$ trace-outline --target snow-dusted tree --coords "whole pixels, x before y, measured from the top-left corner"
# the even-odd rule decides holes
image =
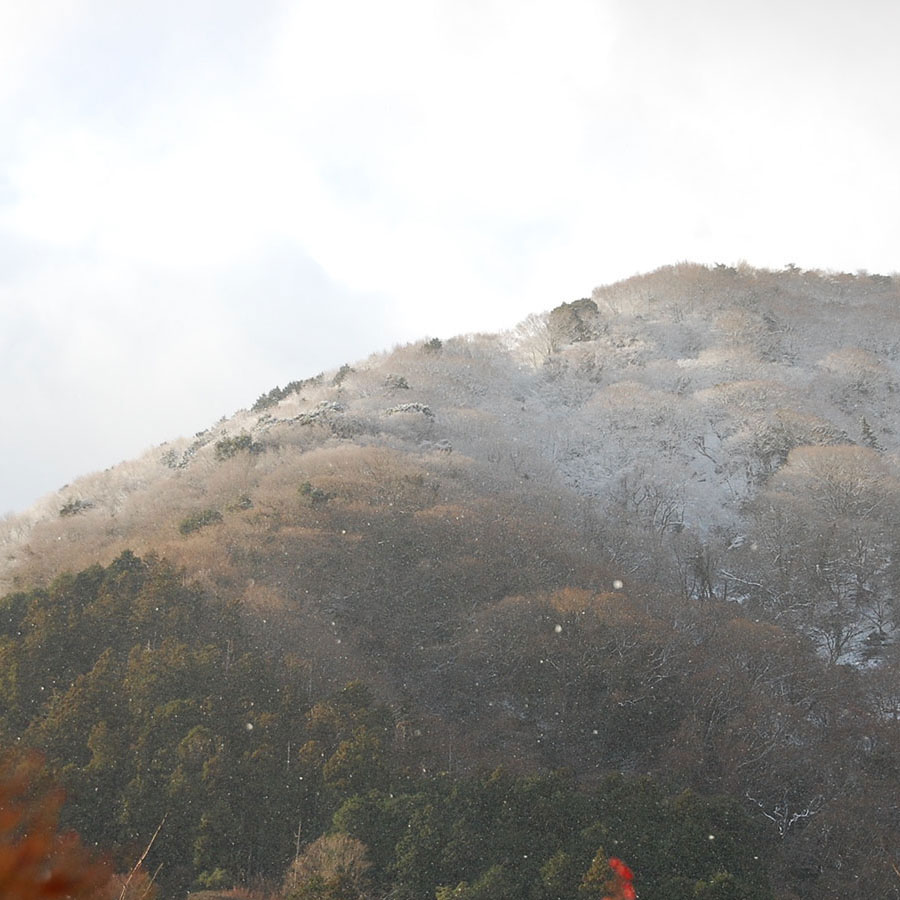
[[[834,663],[859,650],[862,636],[893,626],[888,608],[898,591],[896,530],[900,505],[900,478],[877,451],[852,445],[797,447],[790,452],[787,461],[751,505],[753,526],[745,557],[752,571],[744,581],[755,584],[754,595],[817,637],[821,647]]]
[[[881,392],[895,390],[896,386],[892,372],[889,366],[874,354],[858,347],[847,347],[830,353],[819,362],[820,367],[836,378],[847,396],[856,395],[869,395]]]
[[[512,334],[513,345],[523,359],[535,368],[539,368],[559,350],[560,345],[559,336],[550,321],[549,313],[536,314],[532,313],[516,326]]]
[[[726,448],[728,456],[735,462],[743,464],[749,482],[755,486],[760,485],[786,463],[792,450],[802,446],[833,445],[846,443],[847,435],[836,425],[822,417],[788,407],[780,407],[772,411],[759,416],[745,417],[741,429],[728,440]]]

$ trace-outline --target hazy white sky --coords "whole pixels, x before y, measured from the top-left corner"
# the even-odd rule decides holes
[[[413,339],[512,326],[527,315],[588,294],[594,286],[683,259],[889,272],[899,268],[900,209],[899,4],[892,0],[757,0],[752,4],[712,0],[252,0],[8,0],[0,5],[0,403],[0,511],[20,509],[74,477],[130,457],[163,440],[199,430],[272,387]]]

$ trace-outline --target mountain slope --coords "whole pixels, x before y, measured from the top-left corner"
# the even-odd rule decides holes
[[[0,584],[10,587],[98,560],[108,561],[124,548],[158,550],[186,562],[212,539],[178,532],[192,514],[221,515],[225,528],[255,529],[302,504],[315,508],[317,493],[297,497],[300,486],[327,493],[339,482],[338,503],[379,503],[393,492],[421,507],[511,493],[523,509],[553,510],[553,521],[589,535],[619,577],[662,580],[685,596],[713,595],[754,601],[790,618],[791,578],[764,592],[750,590],[785,552],[770,546],[775,515],[782,531],[794,529],[802,495],[805,518],[876,542],[879,562],[854,557],[852,548],[828,539],[817,551],[836,557],[826,613],[843,615],[842,606],[894,593],[889,533],[898,505],[900,342],[900,290],[888,276],[852,276],[790,270],[781,273],[683,264],[594,291],[593,299],[564,305],[503,335],[479,335],[404,347],[261,396],[256,404],[190,439],[163,445],[141,459],[80,480],[5,524]],[[886,631],[886,610],[869,609],[870,627],[828,651],[848,660],[865,637]],[[839,497],[868,492],[879,502],[837,510]]]
[[[264,394],[253,405],[192,438],[164,444],[142,458],[84,478],[4,524],[2,576],[5,589],[25,589],[98,562],[108,565],[125,550],[171,559],[198,590],[240,610],[253,646],[277,657],[297,656],[317,694],[361,676],[417,736],[430,765],[472,768],[501,763],[528,771],[566,765],[587,781],[611,771],[664,773],[680,784],[737,797],[781,842],[771,869],[804,898],[847,887],[847,874],[872,867],[882,896],[894,876],[889,855],[897,825],[883,802],[899,765],[896,607],[900,563],[896,541],[900,495],[898,288],[889,278],[684,265],[628,280],[524,321],[508,334],[468,336],[407,346]]]

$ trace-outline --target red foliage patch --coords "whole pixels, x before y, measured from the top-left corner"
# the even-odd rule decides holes
[[[612,882],[609,886],[611,893],[603,900],[636,900],[636,893],[633,883],[634,875],[631,869],[620,859],[613,857],[607,861],[614,874]]]
[[[8,758],[0,762],[0,897],[22,900],[92,900],[104,896],[103,889],[110,882],[110,873],[106,866],[95,859],[74,833],[59,833],[58,816],[63,798],[61,791],[42,791],[36,787],[42,768],[39,757],[30,756],[23,759]]]

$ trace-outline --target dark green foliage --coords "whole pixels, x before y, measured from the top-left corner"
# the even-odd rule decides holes
[[[765,841],[737,805],[724,800],[670,792],[650,779],[630,780],[617,776],[586,792],[566,772],[523,778],[500,771],[480,778],[419,780],[416,794],[374,792],[347,800],[334,816],[333,827],[359,839],[369,848],[374,884],[399,896],[436,896],[448,900],[519,897],[537,900],[569,900],[578,896],[595,896],[608,877],[602,846],[626,859],[636,871],[640,896],[652,900],[667,900],[680,895],[674,886],[681,884],[690,892],[732,889],[741,900],[768,900],[772,897],[764,872]]]
[[[477,879],[473,884],[462,882],[454,888],[447,887],[439,888],[436,893],[437,900],[518,900],[523,896],[521,892],[522,888],[511,867],[498,864],[491,867],[481,875]]]
[[[338,370],[332,380],[332,384],[335,386],[339,386],[345,379],[348,375],[354,372],[354,370],[349,364],[345,363]]]
[[[386,890],[391,883],[395,864],[395,851],[401,839],[407,832],[411,817],[421,799],[420,795],[393,794],[389,792],[372,791],[363,795],[357,794],[344,801],[333,817],[332,828],[336,831],[354,836],[368,848],[369,859],[372,865],[371,877],[376,886]]]
[[[251,408],[251,412],[260,412],[270,408],[293,393],[299,393],[306,388],[321,383],[322,376],[318,375],[311,378],[291,381],[282,388],[278,386],[263,394],[255,401]]]
[[[187,582],[183,573],[153,556],[143,560],[126,551],[108,567],[94,566],[76,575],[63,575],[47,588],[0,598],[0,735],[42,750],[70,793],[66,823],[100,846],[144,847],[164,816],[165,822],[151,854],[150,865],[165,864],[160,876],[167,890],[240,882],[258,875],[280,878],[292,854],[298,818],[309,836],[321,833],[334,811],[353,791],[390,785],[392,718],[363,685],[355,684],[309,708],[304,670],[294,659],[265,655],[245,630],[235,604],[211,598]]]
[[[180,521],[178,528],[179,532],[183,535],[187,535],[197,531],[206,526],[217,523],[222,521],[222,515],[218,510],[212,509],[204,509],[190,514]]]
[[[220,462],[231,458],[244,451],[255,455],[264,452],[265,447],[262,443],[254,441],[250,435],[246,433],[223,438],[217,441],[214,446],[215,458]]]
[[[291,659],[263,653],[246,633],[237,606],[205,595],[166,562],[125,553],[111,564],[58,578],[46,589],[10,595],[0,600],[0,725],[6,740],[41,748],[70,793],[67,824],[101,847],[144,847],[162,819],[166,821],[147,862],[164,865],[160,878],[166,891],[244,883],[258,875],[279,881],[295,853],[298,821],[306,846],[325,833],[345,834],[364,845],[368,878],[377,896],[567,900],[574,898],[601,845],[634,866],[642,899],[705,898],[771,899],[761,865],[768,845],[735,801],[667,790],[652,779],[611,778],[585,791],[568,771],[524,777],[500,770],[481,777],[435,775],[393,746],[394,717],[362,682],[352,682],[334,695],[309,703],[304,667]],[[296,884],[296,896],[342,896],[341,881],[325,875]]]
[[[27,593],[19,592],[0,598],[0,636],[17,637],[22,635],[19,626],[24,616],[29,601]]]
[[[880,444],[874,430],[865,417],[862,417],[860,424],[862,439],[864,445],[873,449],[881,451],[883,449]]]
[[[322,772],[324,782],[329,786],[344,794],[354,794],[387,788],[389,783],[389,774],[382,743],[378,736],[370,732],[364,725],[355,730],[351,737],[341,742],[323,767]]]
[[[273,406],[287,395],[277,386],[268,392],[260,395],[251,407],[251,412],[261,412]]]
[[[298,491],[304,503],[312,507],[324,505],[330,499],[332,499],[333,495],[320,489],[314,487],[309,481],[305,481],[299,486]]]
[[[437,353],[441,351],[443,347],[442,341],[438,338],[433,338],[425,342],[424,346],[424,350],[429,353]]]
[[[542,900],[561,900],[571,896],[575,886],[583,876],[580,857],[564,850],[559,850],[542,865],[539,871],[539,883],[535,886],[534,895]]]
[[[578,885],[578,894],[579,900],[606,900],[607,893],[606,888],[610,880],[612,873],[605,850],[600,848],[595,855],[589,868]]]
[[[197,874],[223,868],[235,878],[250,871],[281,869],[289,855],[290,835],[285,826],[301,803],[302,787],[285,768],[283,751],[290,739],[300,744],[306,731],[303,709],[297,707],[292,677],[276,662],[251,649],[233,606],[205,598],[168,564],[123,553],[111,566],[57,579],[49,589],[4,598],[5,626],[28,637],[2,647],[4,690],[0,706],[3,733],[44,751],[69,790],[68,821],[91,841],[110,847],[120,843],[144,846],[166,812],[168,816],[153,853],[167,864],[163,879],[170,885],[189,883]],[[249,821],[245,811],[258,809]],[[236,858],[236,845],[246,849]]]
[[[89,500],[74,498],[67,501],[59,510],[60,517],[68,517],[76,515],[94,507],[94,503]]]
[[[385,386],[391,390],[404,389],[409,389],[409,385],[405,376],[393,374],[389,374],[385,379]]]

